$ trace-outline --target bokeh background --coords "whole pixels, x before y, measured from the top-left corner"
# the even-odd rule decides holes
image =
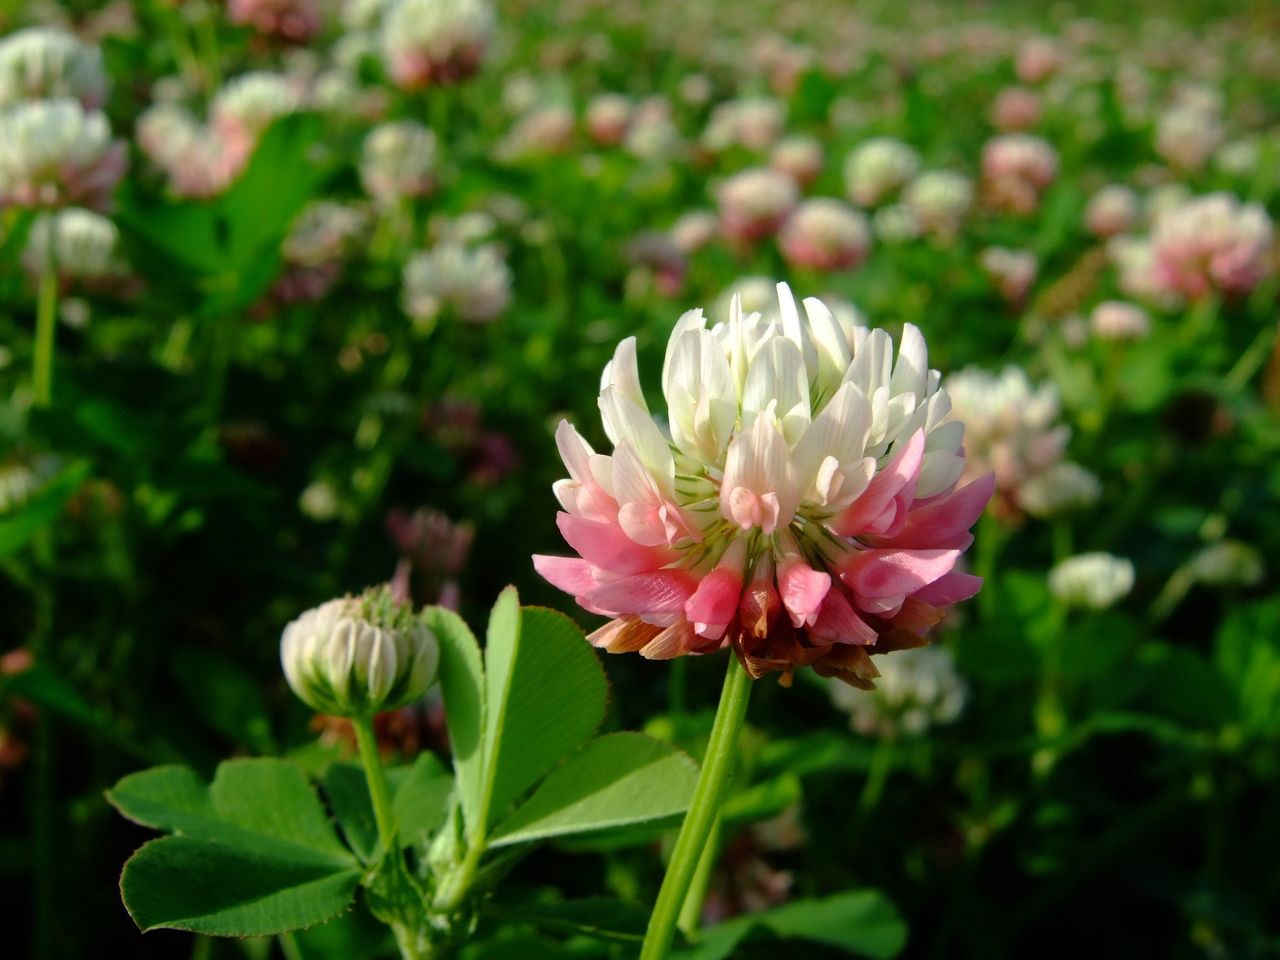
[[[1280,364],[1274,217],[1280,213],[1280,9],[1271,3],[567,2],[401,0],[118,0],[109,4],[8,2],[0,10],[0,874],[5,956],[268,957],[281,946],[138,934],[117,898],[119,865],[148,835],[112,812],[102,792],[127,771],[174,761],[208,772],[222,756],[282,752],[315,770],[351,749],[343,723],[313,716],[289,694],[277,667],[280,629],[306,607],[387,580],[420,602],[447,602],[478,626],[503,584],[598,626],[533,573],[532,552],[562,553],[550,484],[564,474],[551,434],[563,416],[603,447],[595,403],[601,370],[621,337],[637,336],[643,381],[656,385],[670,327],[694,305],[723,320],[731,292],[768,313],[776,280],[828,302],[848,325],[920,326],[963,420],[970,461],[997,472],[998,488],[968,562],[988,583],[939,630],[934,648],[882,658],[881,691],[855,694],[801,674],[790,688],[761,681],[705,920],[853,888],[878,888],[908,928],[903,955],[1259,957],[1280,954],[1280,743]],[[644,729],[699,750],[720,683],[718,658],[667,664],[610,656],[610,726]],[[649,901],[662,874],[659,850],[543,849],[512,882]],[[381,718],[388,756],[448,749],[437,702]],[[345,957],[341,931],[299,938],[304,957]],[[799,944],[795,956],[844,956],[837,947]],[[743,947],[741,956],[776,956],[777,943]]]

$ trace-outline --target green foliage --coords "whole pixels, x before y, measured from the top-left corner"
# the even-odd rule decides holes
[[[734,919],[707,930],[694,947],[673,954],[683,960],[722,960],[735,956],[740,944],[760,937],[807,941],[824,945],[848,954],[881,960],[898,955],[907,942],[907,928],[894,906],[877,891],[847,891],[819,900],[798,900],[783,906]]]
[[[679,815],[685,810],[697,779],[697,767],[687,756],[672,747],[637,733],[615,733],[595,739],[556,768],[512,815],[496,827],[489,842],[495,847],[568,834],[584,833]]]
[[[144,846],[127,863],[121,878],[121,891],[130,914],[143,930],[167,927],[223,936],[260,936],[308,927],[336,916],[350,904],[361,876],[357,862],[339,841],[315,791],[300,769],[286,761],[264,758],[223,762],[208,787],[188,768],[173,766],[156,768],[124,778],[107,796],[121,813],[141,824],[174,833]]]

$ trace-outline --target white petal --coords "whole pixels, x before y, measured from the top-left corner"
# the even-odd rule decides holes
[[[890,385],[892,394],[902,394],[909,393],[921,398],[925,395],[926,382],[928,370],[927,348],[923,336],[918,328],[912,324],[906,323],[903,330],[896,364],[894,368]]]

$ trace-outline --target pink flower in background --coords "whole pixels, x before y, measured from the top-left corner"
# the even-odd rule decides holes
[[[865,215],[844,203],[830,198],[811,198],[802,202],[784,225],[777,241],[784,257],[791,265],[822,271],[852,269],[864,261],[871,248],[871,234]]]
[[[1085,223],[1088,230],[1099,239],[1106,239],[1127,232],[1137,223],[1140,212],[1140,203],[1137,194],[1130,188],[1124,185],[1112,184],[1099,189],[1091,198],[1085,210]]]
[[[487,0],[400,0],[390,7],[382,22],[381,47],[383,58],[394,83],[403,90],[409,91],[462,82],[477,72],[487,51],[496,23],[494,10]]]
[[[1216,193],[1189,201],[1161,214],[1152,232],[1155,280],[1167,290],[1195,300],[1217,291],[1232,295],[1246,294],[1272,271],[1271,250],[1273,242],[1273,225],[1265,210],[1259,204],[1243,204],[1228,193]]]
[[[789,176],[767,168],[749,168],[731,176],[722,183],[717,192],[721,229],[725,237],[734,243],[747,245],[776,232],[797,204],[799,192],[795,183]]]
[[[607,650],[663,659],[732,647],[754,678],[811,664],[819,673],[867,688],[878,674],[869,655],[921,645],[949,606],[976,593],[981,579],[954,570],[973,537],[968,532],[994,491],[990,474],[961,487],[964,425],[954,419],[938,373],[928,369],[924,337],[908,323],[896,357],[888,333],[857,327],[850,337],[820,300],[806,299],[803,316],[783,283],[776,316],[745,315],[736,296],[726,321],[709,326],[700,309],[684,314],[671,334],[662,379],[669,434],[653,419],[640,385],[634,337],[622,342],[604,373],[599,403],[612,455],[598,454],[567,421],[557,429],[557,442],[570,477],[555,484],[561,531],[577,557],[535,556],[538,571],[589,611],[611,618],[590,639]]]
[[[824,159],[823,144],[816,138],[807,136],[795,135],[785,138],[775,145],[770,155],[769,163],[772,168],[789,176],[801,187],[807,187],[818,177],[822,170]]]
[[[1020,87],[1008,87],[999,92],[992,106],[992,123],[1003,132],[1023,131],[1035,126],[1041,117],[1042,109],[1039,95],[1034,91]]]
[[[1042,82],[1059,71],[1066,64],[1066,56],[1059,44],[1049,37],[1039,36],[1025,41],[1018,49],[1015,60],[1015,70],[1019,80],[1024,83],[1033,84]]]
[[[985,144],[982,153],[982,172],[989,202],[998,209],[1022,215],[1030,215],[1038,208],[1041,194],[1056,178],[1058,171],[1058,155],[1052,146],[1042,138],[1022,133],[1012,133],[995,136]]]
[[[318,34],[322,26],[320,11],[315,0],[227,0],[228,17],[232,23],[247,26],[264,35],[278,37],[293,43],[304,43]]]
[[[1033,251],[1017,250],[1001,247],[988,247],[981,253],[981,263],[984,270],[995,284],[1002,298],[1012,306],[1020,306],[1025,300],[1036,279],[1039,267],[1038,260]]]

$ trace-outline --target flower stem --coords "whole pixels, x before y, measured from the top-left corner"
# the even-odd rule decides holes
[[[33,362],[33,379],[34,405],[44,408],[51,404],[58,290],[57,271],[50,265],[40,276],[37,299],[36,335]]]
[[[722,693],[700,774],[689,809],[679,834],[649,922],[639,960],[662,960],[669,949],[681,908],[717,817],[745,718],[752,682],[736,656],[731,655]]]
[[[717,817],[698,862],[692,881],[679,914],[677,926],[691,940],[697,936],[704,903],[713,870],[720,854],[720,818]]]
[[[881,736],[873,750],[866,781],[859,800],[859,810],[864,817],[869,816],[878,805],[895,764],[896,756],[896,740],[891,736]]]
[[[361,760],[367,780],[381,847],[386,851],[392,850],[396,842],[396,825],[387,778],[381,761],[371,716],[352,717],[352,724],[355,732]]]

